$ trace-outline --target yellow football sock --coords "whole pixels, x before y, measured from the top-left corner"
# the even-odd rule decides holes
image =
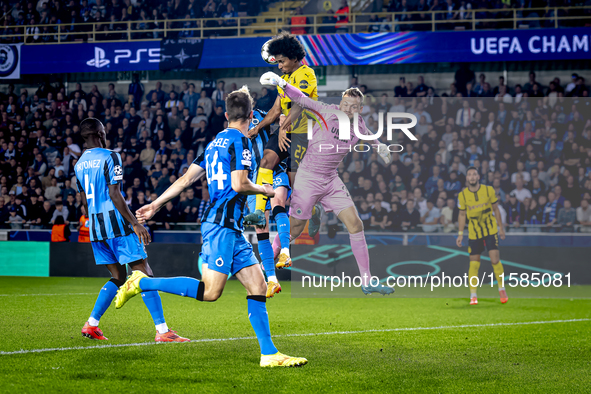
[[[268,169],[264,168],[259,168],[256,184],[259,185],[269,184],[272,185],[273,183],[273,170]],[[268,198],[261,194],[256,194],[256,205],[254,209],[259,210],[264,212]]]
[[[496,264],[492,264],[493,269],[497,280],[499,289],[503,288],[503,279],[501,276],[504,272],[503,266],[501,262],[500,261]]]
[[[477,287],[473,286],[473,284],[477,284],[479,279],[478,276],[480,265],[480,261],[472,261],[471,259],[469,269],[469,284],[471,292],[471,294],[476,294],[477,292]],[[475,276],[478,279],[473,279],[471,278]]]

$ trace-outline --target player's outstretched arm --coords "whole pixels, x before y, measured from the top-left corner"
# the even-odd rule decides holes
[[[248,170],[236,170],[231,172],[231,185],[233,190],[238,193],[246,195],[262,194],[267,197],[271,198],[275,196],[272,185],[258,185],[252,182],[248,177]]]
[[[181,192],[191,186],[205,175],[205,170],[200,166],[196,164],[191,164],[186,173],[175,181],[164,193],[151,203],[142,207],[136,211],[136,216],[139,223],[143,224],[153,217],[166,203],[181,194]]]
[[[112,184],[108,185],[109,195],[115,207],[119,212],[132,226],[134,231],[140,240],[144,245],[148,245],[151,241],[150,235],[146,228],[141,225],[136,218],[131,212],[128,207],[122,194],[121,193],[119,184]]]
[[[324,103],[311,99],[298,89],[296,87],[292,86],[273,72],[267,72],[261,76],[260,81],[261,85],[269,85],[278,86],[283,89],[286,95],[294,102],[302,107],[320,112],[327,106]]]

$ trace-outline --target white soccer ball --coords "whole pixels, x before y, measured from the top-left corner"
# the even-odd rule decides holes
[[[269,40],[262,46],[261,51],[261,55],[264,61],[268,63],[269,64],[277,64],[277,61],[274,56],[270,55],[268,51],[268,47],[271,40]]]

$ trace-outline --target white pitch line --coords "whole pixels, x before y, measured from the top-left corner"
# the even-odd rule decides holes
[[[46,294],[0,294],[0,297],[16,297],[35,296],[61,296],[82,295],[96,295],[99,293],[97,292],[93,293],[66,293]]]
[[[341,331],[314,333],[272,335],[273,338],[298,337],[302,337],[324,335],[341,335],[371,333],[397,332],[412,331],[450,329],[465,328],[477,328],[503,326],[509,326],[532,325],[560,323],[585,322],[591,321],[591,318],[544,321],[521,322],[505,323],[476,324],[464,325],[446,326],[424,327],[415,327],[351,331]],[[165,345],[164,343],[148,342],[140,343],[118,344],[108,345],[84,346],[52,348],[21,350],[9,352],[0,351],[0,356],[21,354],[38,353],[57,351],[80,350],[110,348],[128,347],[158,345]],[[251,337],[217,338],[191,340],[191,343],[218,342],[222,342],[242,340],[252,340],[257,338],[251,335]]]

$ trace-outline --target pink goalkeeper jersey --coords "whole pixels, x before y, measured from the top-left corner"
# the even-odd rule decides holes
[[[339,140],[339,124],[337,116],[334,114],[325,112],[326,109],[337,110],[340,108],[336,105],[331,105],[316,101],[309,98],[296,88],[288,84],[284,90],[291,100],[313,113],[319,121],[314,123],[312,139],[308,143],[308,148],[304,157],[299,167],[299,171],[313,172],[319,175],[325,175],[327,179],[333,178],[338,176],[337,168],[339,164],[347,154],[353,151],[353,147],[360,139],[353,133],[353,121],[350,122],[350,140]],[[368,132],[362,117],[359,115],[359,127],[360,133],[365,135],[372,134]]]

